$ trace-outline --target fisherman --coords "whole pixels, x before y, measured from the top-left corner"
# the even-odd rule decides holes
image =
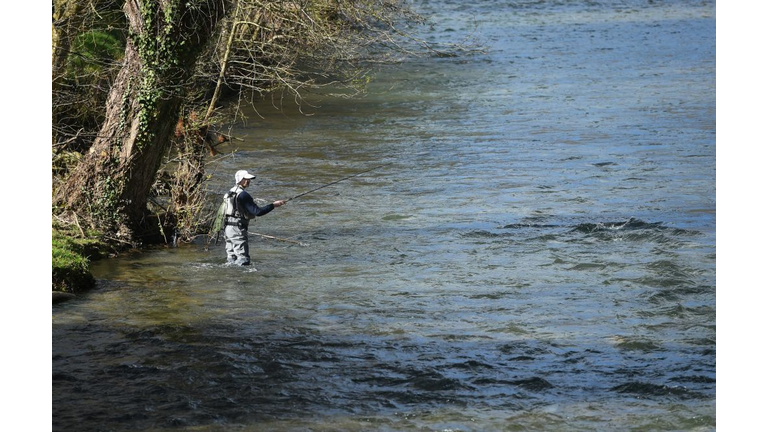
[[[238,170],[235,175],[236,185],[230,191],[233,195],[233,208],[227,212],[225,224],[225,235],[226,243],[227,263],[233,263],[239,265],[250,265],[248,238],[248,225],[250,219],[267,214],[275,208],[284,205],[285,201],[279,200],[260,208],[254,201],[250,194],[244,190],[255,177],[246,170]]]

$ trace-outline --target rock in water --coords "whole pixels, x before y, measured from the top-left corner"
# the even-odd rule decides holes
[[[52,291],[52,303],[54,304],[69,300],[74,298],[77,296],[74,294],[57,291]]]

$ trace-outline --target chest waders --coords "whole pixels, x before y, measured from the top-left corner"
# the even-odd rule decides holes
[[[237,199],[239,195],[244,189],[238,185],[226,194],[226,206],[224,227],[227,258],[227,262],[243,265],[250,264],[249,246],[248,244],[247,231],[249,219],[246,217],[241,209]]]

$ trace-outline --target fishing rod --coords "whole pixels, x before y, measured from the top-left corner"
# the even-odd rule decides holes
[[[343,178],[327,184],[321,186],[284,200],[286,203],[292,200],[324,188],[341,182],[348,179],[373,171],[386,166],[391,165],[391,163],[387,163],[352,175]]]
[[[379,169],[386,166],[391,165],[391,163],[387,163],[375,167],[343,178],[321,186],[284,200],[284,204],[294,199],[296,199],[308,194],[351,178]],[[295,243],[305,247],[305,244],[300,242],[287,239],[284,239],[257,233],[250,233],[257,235],[267,238]],[[220,231],[221,230],[217,231],[215,244],[217,245],[219,238]]]

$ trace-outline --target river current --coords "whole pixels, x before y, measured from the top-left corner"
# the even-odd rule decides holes
[[[250,231],[300,243],[251,236],[252,267],[225,266],[222,242],[207,249],[204,241],[135,253],[93,263],[97,288],[73,301],[53,306],[53,430],[714,430],[716,422],[715,2],[706,0],[476,1],[440,0],[413,4],[435,24],[420,30],[432,42],[477,40],[486,52],[406,60],[378,71],[365,98],[308,100],[301,113],[289,102],[263,101],[233,128],[235,154],[210,165],[212,197],[231,187],[235,170],[247,169],[258,174],[249,192],[263,200],[283,199],[374,166],[389,165],[303,197],[251,222]]]

